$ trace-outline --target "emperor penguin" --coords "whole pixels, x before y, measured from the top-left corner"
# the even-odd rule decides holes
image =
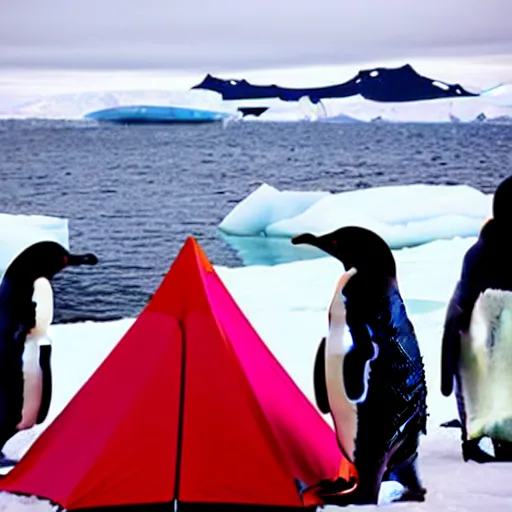
[[[512,248],[509,241],[512,224],[512,175],[499,184],[493,198],[493,216],[484,223],[476,243],[465,253],[460,276],[447,309],[442,340],[441,375],[441,392],[449,397],[454,390],[460,421],[448,422],[442,426],[459,426],[462,432],[461,437],[462,456],[465,461],[472,460],[481,463],[497,461],[512,461]],[[483,437],[491,438],[495,455],[483,451],[479,445]]]
[[[349,226],[319,237],[307,233],[293,237],[292,244],[309,244],[319,248],[341,261],[347,270],[338,283],[329,310],[329,329],[327,337],[322,340],[317,353],[314,370],[315,397],[320,411],[332,417],[341,451],[354,465],[357,475],[357,485],[348,492],[335,493],[332,486],[319,493],[326,504],[377,504],[382,480],[397,480],[406,489],[399,499],[403,501],[424,501],[426,492],[419,478],[417,464],[420,433],[426,433],[426,385],[423,361],[413,327],[409,320],[398,287],[395,262],[391,251],[383,239],[370,230],[356,226]]]
[[[94,254],[71,254],[61,245],[53,241],[43,241],[31,245],[14,258],[7,268],[0,283],[0,450],[18,431],[28,429],[44,421],[47,415],[51,401],[52,383],[50,359],[51,355],[51,341],[48,335],[48,329],[53,319],[53,295],[51,280],[55,275],[68,266],[87,265],[94,265],[99,261]],[[17,462],[6,458],[0,453],[0,466],[12,465]]]

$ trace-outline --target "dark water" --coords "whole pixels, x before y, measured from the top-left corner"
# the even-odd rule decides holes
[[[281,189],[340,191],[382,185],[415,183],[472,185],[485,192],[492,192],[500,180],[512,172],[512,126],[486,125],[426,125],[359,124],[349,125],[294,123],[287,124],[247,123],[230,125],[174,126],[98,126],[85,123],[28,121],[0,121],[0,211],[7,213],[43,214],[69,218],[71,247],[74,252],[93,251],[100,259],[100,264],[94,268],[68,269],[55,279],[57,321],[84,319],[106,319],[137,315],[156,288],[188,235],[195,235],[213,264],[234,266],[242,264],[235,252],[219,235],[217,225],[233,206],[264,182]]]

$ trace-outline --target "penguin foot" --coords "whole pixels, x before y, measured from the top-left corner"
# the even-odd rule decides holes
[[[422,487],[417,489],[413,489],[405,488],[405,491],[397,498],[392,502],[424,502],[427,491],[425,488]]]
[[[324,505],[333,505],[343,507],[351,505],[378,505],[378,495],[375,495],[375,493],[366,493],[357,489],[353,492],[336,494],[324,496],[321,496]]]
[[[391,501],[395,502],[421,502],[425,501],[425,496],[427,492],[426,488],[422,486],[418,473],[416,464],[417,456],[415,456],[411,461],[398,468],[391,471],[386,479],[388,481],[395,481],[400,483],[404,487],[404,491],[396,498]]]
[[[302,493],[303,499],[309,495],[311,495],[321,499],[324,505],[333,505],[344,506],[353,503],[353,497],[357,488],[357,482],[355,478],[350,478],[348,481],[342,478],[338,478],[334,480],[323,480],[303,490]]]
[[[389,471],[385,479],[399,482],[405,489],[405,490],[398,498],[392,501],[424,501],[427,490],[423,486],[419,477],[417,465],[418,457],[418,452],[416,452],[411,456],[410,456],[398,466]]]
[[[512,443],[504,441],[494,440],[492,440],[495,456],[495,462],[512,462]]]
[[[480,448],[479,443],[479,438],[474,440],[464,441],[462,443],[462,455],[465,462],[472,460],[478,463],[483,463],[496,462],[496,458],[495,458],[488,454]]]
[[[325,495],[332,495],[341,493],[345,493],[349,491],[355,487],[356,483],[354,479],[347,480],[339,478],[335,480],[327,480],[320,482],[319,486],[320,488],[320,492]]]
[[[364,401],[367,393],[370,367],[370,363],[376,359],[378,355],[378,346],[373,342],[367,346],[354,346],[350,348],[345,357],[343,371],[345,389],[348,399],[356,403]]]

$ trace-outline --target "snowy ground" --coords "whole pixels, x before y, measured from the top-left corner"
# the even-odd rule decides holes
[[[458,276],[463,255],[475,237],[433,241],[417,247],[394,251],[398,266],[400,286],[424,354],[427,374],[429,416],[428,435],[421,439],[420,465],[424,482],[428,490],[427,501],[422,504],[392,504],[392,509],[414,511],[512,511],[512,492],[510,488],[512,464],[479,465],[463,462],[460,454],[459,431],[439,428],[440,423],[457,417],[454,398],[444,398],[440,393],[440,352],[441,334],[446,305]],[[313,360],[317,345],[327,327],[326,309],[335,283],[343,269],[340,263],[329,258],[314,259],[269,267],[255,266],[232,269],[218,266],[217,271],[256,329],[308,397],[313,398],[312,373]],[[54,397],[48,419],[42,426],[19,434],[8,443],[5,452],[12,457],[22,455],[36,437],[55,417],[114,346],[131,324],[133,318],[112,322],[53,326],[54,352]],[[18,510],[12,507],[12,497],[0,496],[0,510]],[[23,511],[50,510],[37,504],[18,504]],[[363,511],[375,507],[357,507]],[[383,493],[383,504],[389,498]]]

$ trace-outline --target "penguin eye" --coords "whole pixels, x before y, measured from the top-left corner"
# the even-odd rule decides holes
[[[63,256],[63,261],[64,265],[67,265],[69,260],[68,261],[68,256],[66,255]]]

